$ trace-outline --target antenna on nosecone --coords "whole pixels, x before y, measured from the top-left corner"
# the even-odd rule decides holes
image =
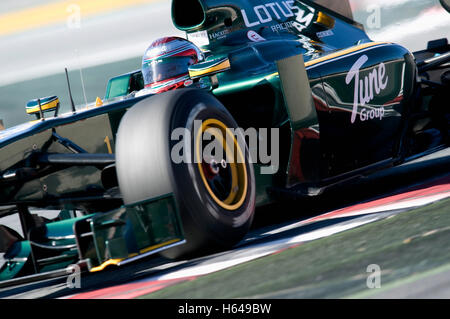
[[[70,84],[68,73],[67,67],[66,69],[65,67],[66,80],[67,80],[69,95],[71,104],[72,112],[75,113],[76,111],[75,106],[72,95]]]

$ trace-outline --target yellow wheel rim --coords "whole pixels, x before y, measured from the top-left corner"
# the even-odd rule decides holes
[[[209,119],[202,122],[201,128],[197,133],[195,142],[196,154],[196,160],[202,181],[208,193],[219,206],[227,210],[236,210],[240,208],[244,202],[246,197],[248,185],[247,178],[247,170],[244,156],[236,137],[224,123],[216,119]],[[204,162],[201,146],[201,140],[204,132],[207,132],[214,136],[221,146],[226,156],[226,162],[228,175],[232,180],[228,183],[230,188],[226,190],[227,196],[224,198],[219,198],[217,190],[211,187],[210,175],[205,168],[211,167],[212,164]]]

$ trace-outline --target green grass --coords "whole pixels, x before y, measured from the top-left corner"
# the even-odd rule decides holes
[[[368,275],[366,266],[377,263],[382,269],[381,282],[384,285],[446,265],[450,259],[450,252],[447,248],[450,241],[450,200],[445,200],[422,208],[396,215],[392,217],[325,238],[310,242],[284,252],[259,259],[173,286],[142,297],[147,298],[298,298],[341,298],[368,291],[366,283]]]

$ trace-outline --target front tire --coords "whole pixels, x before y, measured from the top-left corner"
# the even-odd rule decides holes
[[[255,185],[253,168],[246,145],[237,141],[245,141],[240,131],[236,130],[237,124],[222,104],[208,92],[192,89],[181,89],[151,97],[140,102],[127,112],[121,122],[117,136],[116,166],[119,184],[125,203],[130,204],[174,192],[180,214],[187,243],[163,252],[164,257],[175,258],[194,256],[233,247],[246,235],[252,223],[255,207]],[[224,155],[222,159],[202,156],[209,144],[203,142],[204,133],[212,133],[211,138],[220,143]],[[178,132],[190,132],[181,140],[171,133]],[[185,145],[182,152],[175,152]]]

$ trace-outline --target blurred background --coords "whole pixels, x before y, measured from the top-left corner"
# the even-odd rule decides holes
[[[25,114],[25,104],[31,99],[52,95],[60,96],[62,113],[70,110],[64,67],[68,68],[75,104],[82,105],[104,96],[108,79],[113,76],[139,69],[142,55],[151,41],[160,36],[171,35],[185,36],[173,27],[170,14],[171,0],[1,0],[0,5],[0,118],[6,128],[25,122],[31,118]],[[333,6],[343,3],[350,8],[349,15],[364,25],[367,32],[373,40],[392,41],[403,45],[412,51],[425,49],[428,40],[450,36],[450,14],[443,9],[438,0],[347,0],[334,0]]]

